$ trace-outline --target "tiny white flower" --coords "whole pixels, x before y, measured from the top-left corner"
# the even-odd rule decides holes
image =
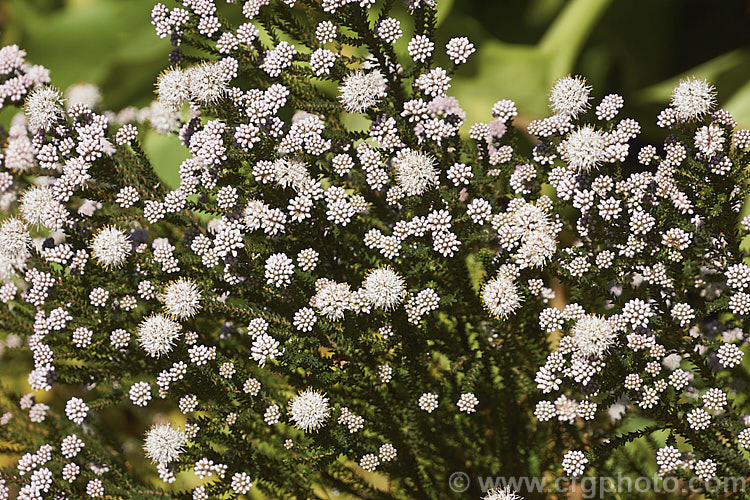
[[[175,461],[179,456],[187,439],[185,433],[174,427],[170,423],[164,424],[155,424],[146,434],[144,448],[146,455],[154,464],[164,464]]]
[[[94,237],[91,244],[92,255],[104,268],[116,267],[122,264],[131,252],[132,248],[130,241],[130,236],[123,231],[113,227],[106,227],[98,232]]]
[[[307,432],[318,429],[323,425],[330,415],[328,403],[328,398],[322,393],[309,389],[301,392],[289,402],[289,413],[297,428]]]
[[[44,132],[50,130],[62,117],[63,112],[61,95],[58,90],[48,86],[44,86],[33,91],[29,94],[24,107],[29,127],[33,133]]]
[[[714,87],[704,79],[692,77],[681,81],[671,94],[671,104],[676,112],[678,117],[685,120],[699,119],[713,108],[716,96]]]
[[[587,315],[578,320],[572,330],[572,339],[582,354],[593,356],[601,356],[614,342],[617,336],[608,321],[603,318],[593,315]]]
[[[438,172],[435,166],[435,160],[431,155],[410,149],[400,150],[393,162],[395,167],[397,182],[407,196],[418,196],[422,194],[432,187],[438,185]]]
[[[189,73],[179,68],[171,68],[161,73],[157,82],[157,91],[159,102],[168,108],[176,110],[189,100],[190,94],[190,82]]]
[[[386,97],[386,79],[379,70],[375,70],[368,73],[361,71],[357,71],[346,76],[339,89],[339,98],[345,108],[351,112],[362,113],[379,102],[381,98]]]
[[[405,282],[403,278],[394,270],[387,266],[374,269],[369,272],[363,283],[363,287],[366,299],[374,306],[381,309],[392,309],[402,301],[406,295]]]
[[[172,349],[175,341],[180,333],[181,326],[167,317],[161,314],[157,314],[147,318],[140,323],[138,330],[138,341],[145,351],[152,357],[159,357],[169,353]]]
[[[166,288],[163,298],[165,308],[168,314],[179,319],[186,319],[194,316],[200,307],[200,303],[202,296],[198,287],[192,280],[181,278],[176,281],[169,284]]]
[[[549,97],[550,107],[555,113],[575,118],[587,109],[589,105],[591,87],[586,85],[585,78],[577,76],[575,77],[567,76],[557,80],[550,93]]]
[[[497,276],[497,277],[485,283],[482,292],[482,297],[485,305],[492,315],[499,318],[504,318],[513,312],[520,306],[521,298],[513,281],[503,276]]]

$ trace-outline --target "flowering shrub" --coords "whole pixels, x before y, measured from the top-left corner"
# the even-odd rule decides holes
[[[464,36],[436,47],[434,5],[428,0],[406,2],[414,28],[402,26],[392,1],[248,0],[219,8],[210,0],[184,0],[182,7],[155,6],[150,16],[158,37],[172,37],[171,66],[157,78],[157,99],[145,110],[100,111],[89,87],[63,97],[43,67],[29,65],[16,45],[0,49],[0,104],[23,106],[3,138],[0,206],[9,214],[0,225],[1,326],[4,362],[30,361],[29,394],[1,393],[0,450],[14,458],[0,478],[0,498],[235,498],[257,488],[270,498],[306,498],[336,491],[374,498],[447,498],[451,473],[464,470],[470,477],[631,473],[639,469],[625,460],[609,460],[638,438],[650,443],[660,474],[701,480],[750,474],[745,448],[750,447],[743,355],[750,304],[750,272],[739,244],[750,223],[737,217],[746,194],[750,134],[715,104],[715,89],[701,78],[684,79],[656,120],[668,134],[663,144],[630,148],[642,129],[637,120],[619,117],[624,99],[613,93],[594,104],[583,77],[562,76],[549,93],[551,116],[517,129],[515,103],[500,99],[487,113],[488,122],[471,124],[450,91],[451,75],[476,49]],[[178,136],[191,156],[181,164],[178,188],[162,185],[137,137],[145,127]],[[397,53],[392,44],[408,36],[408,58]],[[486,498],[514,498],[510,490],[494,490]],[[635,429],[622,418],[629,413],[641,416]]]

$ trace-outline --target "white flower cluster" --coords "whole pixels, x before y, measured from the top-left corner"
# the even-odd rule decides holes
[[[688,473],[705,482],[730,471],[750,475],[742,449],[750,447],[750,420],[739,417],[750,304],[750,271],[740,244],[750,222],[736,220],[748,191],[746,173],[750,135],[724,110],[715,110],[715,89],[704,80],[692,77],[678,84],[656,123],[671,133],[663,143],[630,150],[642,127],[635,119],[618,117],[625,99],[613,93],[594,103],[591,86],[580,75],[559,78],[548,95],[552,116],[531,120],[526,130],[536,141],[526,154],[514,122],[520,110],[507,98],[486,110],[488,121],[466,125],[467,115],[450,92],[456,70],[477,50],[467,37],[452,37],[443,48],[436,44],[434,1],[408,0],[414,23],[369,0],[246,0],[218,8],[213,0],[184,0],[175,9],[157,3],[150,18],[158,36],[172,39],[171,66],[156,79],[157,99],[142,110],[101,111],[98,90],[80,85],[64,93],[50,85],[47,70],[27,64],[18,46],[0,48],[0,105],[24,105],[1,140],[0,208],[6,214],[0,225],[0,353],[29,351],[31,390],[52,392],[40,403],[29,393],[0,418],[0,428],[30,445],[10,476],[22,499],[73,490],[88,497],[120,495],[124,484],[133,485],[132,497],[154,485],[129,468],[132,438],[106,427],[112,407],[128,412],[145,431],[141,446],[164,482],[177,484],[178,472],[214,479],[180,495],[196,499],[244,495],[257,486],[266,496],[286,496],[362,483],[362,470],[388,475],[407,497],[448,497],[447,485],[425,484],[425,478],[444,477],[447,461],[499,470],[510,465],[498,454],[575,478],[600,463],[627,412],[646,416],[670,435],[654,455],[661,474]],[[148,129],[176,136],[186,151],[175,187],[165,187],[138,139]],[[540,437],[534,418],[566,438],[535,457],[506,447]],[[508,488],[487,491],[487,499],[519,498]],[[182,413],[180,429],[164,419]],[[567,432],[585,423],[597,432]],[[10,491],[0,480],[0,500]],[[37,441],[63,435],[57,444]]]

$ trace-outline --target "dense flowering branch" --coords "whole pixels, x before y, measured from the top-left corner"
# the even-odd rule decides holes
[[[469,124],[458,100],[449,95],[452,75],[476,50],[467,37],[452,38],[444,48],[434,43],[437,20],[433,1],[409,0],[404,11],[392,1],[248,0],[219,7],[209,0],[183,0],[179,8],[156,4],[150,18],[158,36],[172,39],[170,65],[157,78],[157,99],[143,110],[102,111],[95,89],[81,84],[62,95],[44,68],[26,64],[24,51],[14,45],[0,49],[0,104],[24,106],[3,135],[0,207],[8,215],[0,224],[0,326],[3,354],[12,363],[29,363],[28,395],[3,388],[0,439],[14,463],[0,479],[0,498],[162,497],[237,498],[258,487],[268,496],[306,498],[337,490],[380,498],[444,498],[450,494],[449,475],[464,470],[470,477],[633,472],[606,459],[630,442],[669,433],[653,452],[661,474],[702,480],[750,474],[745,451],[750,445],[745,399],[736,393],[748,376],[742,363],[750,304],[750,271],[739,245],[750,223],[737,217],[747,193],[750,134],[716,105],[715,89],[700,77],[682,80],[656,122],[669,133],[661,145],[631,146],[642,130],[637,120],[619,117],[625,100],[613,93],[593,105],[590,86],[581,76],[562,76],[549,92],[551,115],[518,130],[516,104],[503,98],[488,111],[489,122]],[[147,128],[178,137],[191,156],[179,166],[179,187],[166,188],[138,140]],[[518,498],[510,489],[482,492],[474,484],[472,492],[491,500]],[[621,432],[629,413],[649,420],[639,429]],[[413,15],[415,31],[408,34],[400,21]],[[410,36],[405,55],[393,47],[404,36]]]

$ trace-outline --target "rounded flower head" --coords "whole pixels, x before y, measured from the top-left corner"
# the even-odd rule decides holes
[[[157,314],[144,319],[140,324],[138,329],[139,343],[151,357],[159,357],[168,353],[173,349],[174,342],[180,333],[181,325],[161,314]]]
[[[361,71],[354,72],[345,77],[342,84],[339,88],[339,98],[345,108],[351,112],[361,113],[378,103],[380,99],[386,96],[386,79],[379,70],[375,70],[368,73]]]
[[[575,77],[569,76],[558,79],[550,92],[549,99],[551,109],[557,114],[568,116],[575,118],[589,107],[589,95],[592,87],[586,85],[585,78],[578,76]]]
[[[227,80],[223,73],[221,64],[214,62],[207,62],[194,67],[189,70],[189,88],[191,97],[200,103],[209,104],[215,104],[225,96],[227,85]]]
[[[379,267],[369,272],[363,283],[364,294],[368,301],[374,306],[381,309],[391,309],[398,305],[404,298],[406,294],[405,283],[404,279],[395,271],[389,267]]]
[[[438,172],[434,165],[435,159],[431,156],[425,153],[408,149],[399,151],[394,161],[397,182],[407,196],[419,196],[429,189],[429,188],[438,184]]]
[[[698,119],[711,110],[715,103],[715,88],[704,79],[699,79],[694,77],[681,81],[671,94],[671,105],[675,110],[679,118],[687,120]]]
[[[163,296],[164,305],[167,313],[176,318],[181,319],[186,319],[194,316],[200,307],[201,293],[197,286],[192,280],[181,278],[176,281],[171,283],[167,286]]]
[[[319,429],[325,422],[330,414],[328,403],[328,399],[325,395],[310,389],[302,391],[289,402],[289,413],[296,427],[306,432]]]
[[[589,461],[583,452],[578,450],[571,450],[566,452],[563,458],[562,467],[566,474],[571,477],[577,477],[582,475],[585,471],[586,465]]]
[[[572,338],[579,351],[588,356],[601,356],[614,342],[616,338],[616,333],[605,319],[594,315],[587,315],[578,320],[572,330]]]
[[[100,90],[97,86],[89,83],[76,83],[66,89],[66,106],[68,109],[73,106],[78,104],[82,104],[92,109],[96,109],[100,104],[102,97]]]
[[[30,93],[27,99],[24,107],[29,127],[33,133],[44,132],[50,129],[61,119],[63,111],[61,96],[60,92],[52,87],[45,86],[37,89]]]
[[[174,427],[170,423],[164,424],[155,424],[146,434],[144,448],[147,457],[157,464],[165,464],[177,460],[180,454],[183,450],[183,446],[187,440],[185,433]]]
[[[554,235],[550,231],[534,230],[525,235],[524,241],[515,255],[516,263],[523,267],[543,267],[547,261],[551,259],[557,247],[557,242]]]
[[[35,225],[39,225],[43,223],[45,212],[48,206],[54,199],[51,190],[45,186],[34,186],[25,192],[21,200],[20,209],[21,214],[24,220],[30,224]]]
[[[290,186],[299,191],[304,185],[306,181],[311,179],[307,168],[303,162],[295,160],[289,160],[282,158],[273,163],[273,167],[274,179],[278,185],[285,189]]]
[[[178,68],[171,68],[161,73],[157,82],[157,92],[159,102],[170,109],[178,110],[190,97],[190,78],[186,72]]]
[[[343,318],[346,310],[351,308],[352,294],[350,287],[347,283],[338,283],[325,279],[321,279],[316,282],[317,293],[311,298],[310,305],[318,309],[320,313],[329,319],[334,320],[339,320]]]
[[[485,305],[491,314],[499,318],[505,318],[520,306],[521,298],[514,282],[506,277],[502,276],[498,276],[483,285],[482,296]]]
[[[584,126],[570,133],[566,139],[561,143],[559,147],[562,158],[567,161],[570,167],[578,171],[588,172],[599,165],[604,160],[606,144],[603,134],[590,126]]]
[[[125,232],[113,227],[106,227],[97,233],[94,237],[91,244],[92,255],[103,267],[107,268],[121,265],[126,259],[131,251],[130,237]]]
[[[5,220],[0,227],[0,256],[14,262],[21,257],[26,258],[29,254],[28,248],[31,246],[31,238],[25,223],[19,219],[12,217]]]
[[[522,497],[519,496],[508,486],[503,489],[498,488],[494,489],[487,490],[486,495],[482,500],[522,500]]]

